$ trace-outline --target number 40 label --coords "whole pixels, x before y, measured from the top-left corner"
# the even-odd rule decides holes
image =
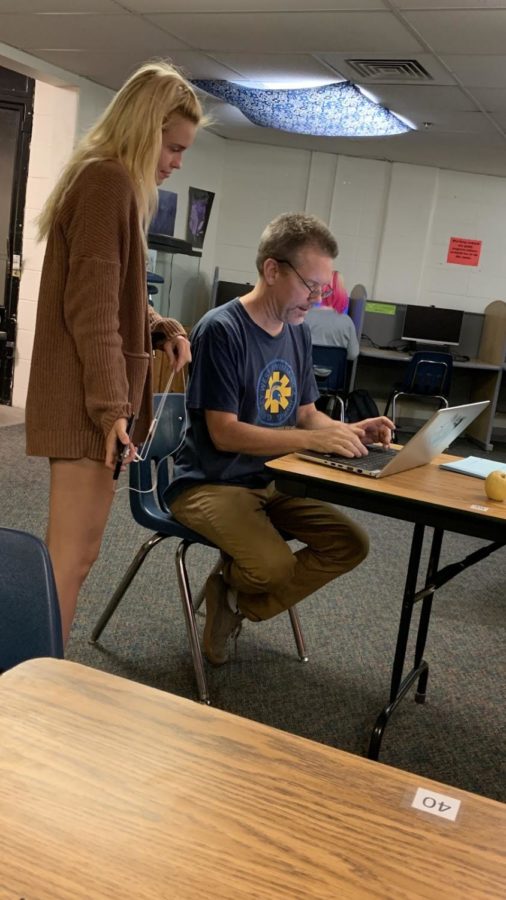
[[[418,788],[412,802],[411,806],[415,808],[431,814],[439,816],[452,821],[456,820],[459,811],[461,800],[449,796],[434,792],[426,788]]]

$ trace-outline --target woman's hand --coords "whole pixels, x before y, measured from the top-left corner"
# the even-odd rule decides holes
[[[167,340],[163,346],[163,349],[167,356],[172,368],[176,373],[182,370],[185,365],[191,361],[191,352],[189,340],[183,335],[178,335]]]
[[[126,430],[128,423],[127,418],[119,418],[113,425],[106,439],[106,449],[105,466],[110,469],[114,470],[117,461],[118,455],[119,444],[123,445],[124,449],[128,448],[128,452],[123,461],[121,471],[124,471],[126,467],[133,459],[137,451],[137,449],[130,440]]]

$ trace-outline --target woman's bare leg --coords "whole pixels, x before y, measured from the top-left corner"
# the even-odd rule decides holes
[[[84,458],[76,460],[51,460],[49,520],[46,540],[53,566],[62,619],[63,641],[67,641],[74,616],[79,591],[98,554],[114,494],[114,485],[111,472],[103,463]]]

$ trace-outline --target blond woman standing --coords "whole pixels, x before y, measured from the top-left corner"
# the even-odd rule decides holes
[[[201,106],[190,84],[168,62],[147,63],[131,76],[93,127],[79,143],[39,218],[40,237],[48,239],[41,282],[26,412],[27,453],[50,459],[50,492],[47,542],[53,565],[60,603],[64,640],[68,637],[80,588],[97,557],[114,494],[112,477],[118,441],[130,447],[126,463],[132,460],[135,446],[145,438],[151,419],[152,376],[151,371],[152,347],[164,348],[176,372],[190,359],[189,343],[181,325],[173,319],[163,319],[147,305],[146,276],[146,232],[157,203],[157,185],[182,165],[182,155],[191,145],[203,116]],[[137,415],[136,431],[129,437],[126,430],[128,416]]]

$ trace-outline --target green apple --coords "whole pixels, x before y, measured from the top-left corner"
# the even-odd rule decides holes
[[[485,492],[488,498],[493,500],[502,501],[506,500],[506,471],[494,470],[485,478]]]

